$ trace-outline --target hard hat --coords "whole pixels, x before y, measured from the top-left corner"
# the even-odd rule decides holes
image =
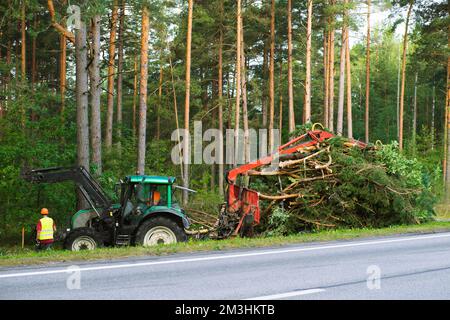
[[[41,214],[44,215],[48,215],[49,212],[47,208],[42,208],[41,210]]]

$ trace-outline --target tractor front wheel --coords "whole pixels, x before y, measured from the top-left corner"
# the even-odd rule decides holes
[[[168,218],[162,217],[157,217],[152,219],[145,221],[139,228],[136,235],[135,243],[139,245],[148,246],[156,245],[161,244],[170,244],[174,243],[187,241],[187,236],[183,229],[174,221]]]
[[[64,247],[68,250],[74,251],[89,250],[93,250],[99,247],[103,246],[103,242],[95,230],[91,228],[87,227],[79,228],[73,230],[68,234],[64,244]]]

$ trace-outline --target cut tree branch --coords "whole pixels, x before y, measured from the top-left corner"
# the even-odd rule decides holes
[[[57,22],[56,23],[55,15],[55,11],[54,7],[53,2],[52,0],[47,0],[49,12],[51,17],[52,25],[57,31],[58,32],[66,37],[70,42],[75,43],[75,38],[74,34],[65,28]]]

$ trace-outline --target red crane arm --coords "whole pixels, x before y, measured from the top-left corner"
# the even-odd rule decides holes
[[[328,132],[320,130],[315,130],[298,137],[279,147],[277,151],[263,158],[259,159],[255,161],[235,168],[231,170],[227,173],[227,182],[233,185],[239,175],[247,173],[249,171],[262,166],[270,164],[275,158],[281,155],[285,155],[294,153],[298,151],[303,148],[309,147],[317,144],[326,140],[334,137],[334,135]],[[295,145],[298,142],[303,140],[308,137],[312,140]]]

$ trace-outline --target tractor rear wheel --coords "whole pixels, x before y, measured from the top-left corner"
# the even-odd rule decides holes
[[[100,237],[94,229],[87,227],[79,228],[73,230],[68,234],[64,244],[64,247],[68,250],[74,251],[89,250],[93,250],[99,247],[103,247],[103,242]]]
[[[183,229],[176,222],[171,219],[163,217],[157,217],[146,221],[140,226],[136,234],[135,243],[139,245],[148,246],[156,245],[161,244],[170,244],[174,243],[187,241],[187,236]]]

